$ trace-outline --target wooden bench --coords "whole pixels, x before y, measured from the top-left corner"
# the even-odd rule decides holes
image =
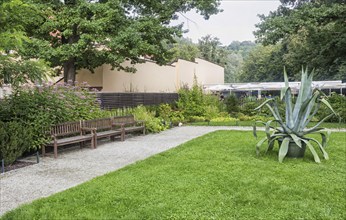
[[[75,143],[80,143],[82,148],[83,144],[87,141],[91,141],[91,148],[95,148],[94,141],[95,132],[94,129],[87,128],[83,128],[81,123],[83,122],[79,121],[77,122],[69,122],[56,125],[52,127],[51,126],[50,134],[52,138],[51,142],[46,145],[49,146],[53,146],[54,148],[54,158],[57,158],[57,150],[58,146],[62,146]],[[45,156],[45,147],[47,146],[43,146],[42,149],[42,155]]]
[[[123,126],[117,127],[114,124],[113,126],[113,122],[112,118],[100,118],[102,119],[86,120],[82,122],[82,126],[85,128],[94,129],[95,131],[95,136],[94,143],[95,149],[97,146],[97,139],[107,137],[109,137],[111,141],[114,141],[115,136],[116,136],[120,135],[121,141],[124,141],[124,131]]]
[[[143,121],[135,120],[133,115],[130,115],[126,116],[121,116],[113,117],[113,125],[116,126],[122,126],[124,130],[124,135],[127,133],[133,133],[131,132],[141,131],[144,135],[146,131],[145,126],[145,121]]]

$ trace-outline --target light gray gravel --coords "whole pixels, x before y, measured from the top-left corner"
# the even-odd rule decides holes
[[[6,212],[23,204],[28,203],[39,198],[46,197],[58,192],[62,191],[82,183],[96,177],[121,168],[125,166],[177,146],[187,141],[210,132],[218,130],[251,130],[251,127],[222,127],[184,126],[170,129],[158,134],[151,134],[143,136],[137,136],[128,138],[123,142],[118,141],[99,144],[98,148],[94,150],[87,148],[59,152],[58,159],[50,157],[41,158],[40,163],[34,165],[11,171],[5,173],[0,176],[0,216]]]

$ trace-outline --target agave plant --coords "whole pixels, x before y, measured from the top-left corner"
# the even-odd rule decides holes
[[[257,155],[259,154],[261,145],[267,141],[268,145],[267,151],[272,150],[276,140],[279,144],[279,151],[278,156],[279,162],[282,162],[285,157],[288,153],[291,146],[294,145],[304,151],[306,147],[310,150],[314,158],[315,162],[320,163],[320,159],[312,143],[315,142],[326,160],[329,159],[328,155],[325,149],[331,132],[329,130],[319,127],[323,122],[334,115],[337,115],[324,96],[323,92],[316,88],[312,89],[312,82],[313,72],[309,74],[307,70],[302,70],[301,82],[298,96],[294,105],[292,99],[293,97],[289,85],[286,71],[284,70],[285,87],[282,88],[280,98],[285,104],[285,118],[281,117],[276,99],[268,99],[254,110],[258,110],[265,106],[269,108],[275,119],[265,122],[258,122],[265,125],[265,130],[266,136],[257,143],[256,148]],[[332,113],[318,122],[315,126],[308,128],[308,124],[318,111],[322,103],[330,109]],[[322,140],[321,142],[311,137],[306,136],[313,133],[317,133],[321,135]],[[256,122],[254,128],[254,136],[257,137],[256,132]]]

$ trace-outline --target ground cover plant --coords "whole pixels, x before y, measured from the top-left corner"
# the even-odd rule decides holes
[[[345,167],[346,163],[345,133],[333,132],[329,145],[330,160],[325,161],[321,164],[315,164],[309,151],[304,159],[288,159],[282,164],[277,162],[277,156],[275,152],[257,158],[253,147],[257,140],[251,138],[252,132],[230,131],[219,131],[197,138],[178,147],[122,169],[97,178],[68,190],[23,206],[4,215],[1,219],[68,219],[72,218],[81,219],[276,219],[346,219],[345,207],[346,197],[345,183],[346,173]],[[258,136],[266,136],[263,131]]]

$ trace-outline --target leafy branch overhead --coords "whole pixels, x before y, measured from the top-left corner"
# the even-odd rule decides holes
[[[172,54],[166,45],[174,42],[174,36],[181,36],[182,30],[182,25],[171,26],[169,21],[177,19],[179,14],[195,9],[207,20],[210,16],[219,12],[220,0],[205,0],[183,1],[167,0],[163,1],[115,0],[85,1],[87,0],[51,1],[33,0],[34,4],[40,8],[40,22],[37,22],[30,35],[33,39],[30,43],[26,44],[26,48],[20,55],[28,57],[42,58],[50,62],[52,67],[63,66],[65,81],[74,80],[76,69],[86,68],[92,71],[96,67],[106,63],[111,64],[113,68],[123,69],[134,72],[134,68],[128,68],[121,65],[126,59],[134,63],[144,62],[139,57],[148,56],[159,64],[164,64],[170,61]]]

